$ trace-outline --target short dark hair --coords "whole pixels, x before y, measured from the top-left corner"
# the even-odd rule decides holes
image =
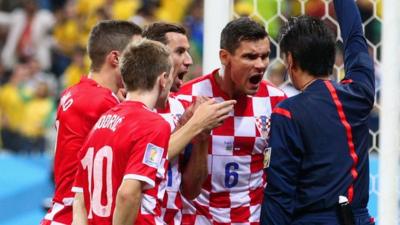
[[[88,43],[87,50],[89,57],[91,60],[91,70],[96,72],[100,69],[104,62],[106,57],[110,52],[114,50],[122,52],[128,43],[132,40],[132,36],[137,35],[141,35],[142,29],[137,25],[131,22],[126,21],[112,20],[105,20],[100,22],[91,30]]]
[[[168,41],[166,37],[166,33],[170,32],[184,34],[182,35],[187,35],[185,28],[183,26],[176,24],[167,23],[163,22],[155,22],[155,23],[148,25],[144,30],[142,36],[148,39],[158,41],[166,45],[168,44]]]
[[[147,90],[151,90],[154,86],[156,80],[159,75],[164,72],[169,73],[172,66],[169,51],[162,43],[146,39],[144,39],[137,42],[130,43],[123,52],[120,62],[120,67],[123,80],[126,87],[127,91],[134,91],[140,89]]]
[[[224,49],[233,54],[239,46],[241,41],[256,41],[268,37],[268,34],[264,26],[251,19],[247,17],[240,17],[242,18],[235,19],[229,22],[224,28],[221,33],[220,46],[221,49]]]
[[[281,28],[279,37],[281,50],[284,54],[291,53],[294,60],[302,70],[306,71],[316,77],[322,77],[331,74],[333,69],[333,65],[335,60],[335,40],[333,34],[321,20],[308,16],[301,16],[299,17],[291,17],[285,25]]]

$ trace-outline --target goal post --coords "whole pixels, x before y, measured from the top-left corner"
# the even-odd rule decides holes
[[[220,45],[220,34],[224,26],[231,20],[233,12],[233,0],[204,0],[204,30],[203,67],[203,74],[209,73],[216,68],[220,67],[219,55]]]
[[[400,0],[385,0],[383,3],[383,15],[382,54],[382,78],[380,126],[380,141],[381,145],[379,155],[379,195],[378,206],[379,224],[399,224],[399,179],[400,169],[399,165],[400,147],[400,102],[398,98],[400,97],[400,28],[399,24],[400,18]]]

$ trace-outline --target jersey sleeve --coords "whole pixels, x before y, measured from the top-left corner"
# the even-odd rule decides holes
[[[344,61],[346,74],[342,83],[348,83],[353,82],[360,87],[361,94],[362,94],[369,100],[371,108],[374,100],[374,87],[375,83],[374,74],[374,67],[373,62],[368,53],[368,49],[366,41],[364,37],[363,32],[360,14],[354,1],[342,0],[335,0],[334,4],[337,17],[339,23],[344,44]]]
[[[274,110],[271,119],[271,133],[269,145],[270,147],[270,156],[264,164],[269,165],[266,169],[267,181],[267,185],[264,192],[264,197],[261,214],[261,224],[276,225],[286,225],[290,224],[292,215],[294,210],[294,203],[296,190],[297,174],[298,168],[301,162],[301,153],[303,150],[301,138],[300,134],[293,121],[291,113],[288,109],[282,108],[278,105]]]
[[[81,149],[78,154],[77,170],[75,176],[73,185],[71,191],[77,193],[83,193],[83,188],[84,190],[85,185],[87,185],[87,172],[83,167],[81,160],[85,154],[85,152]]]
[[[163,167],[163,162],[166,158],[168,149],[168,145],[170,136],[170,129],[169,125],[166,121],[162,120],[158,120],[157,123],[148,124],[148,128],[145,130],[149,130],[146,134],[137,139],[137,141],[134,145],[126,168],[123,179],[132,179],[139,180],[146,183],[145,189],[149,189],[154,187],[158,169]]]
[[[84,181],[84,175],[85,171],[83,169],[81,164],[79,163],[78,169],[76,173],[73,185],[71,191],[77,193],[83,193]]]

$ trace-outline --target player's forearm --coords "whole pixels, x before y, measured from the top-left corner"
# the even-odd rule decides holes
[[[87,218],[87,214],[84,202],[83,193],[76,193],[75,196],[73,204],[73,220],[72,225],[87,225],[88,223]]]
[[[141,198],[141,191],[139,190],[133,191],[129,191],[121,190],[121,187],[117,194],[115,212],[114,210],[113,221],[113,225],[131,225],[135,223],[140,206]]]
[[[202,131],[202,127],[194,121],[191,119],[184,125],[178,129],[173,133],[172,134],[169,141],[168,152],[168,157],[170,161],[180,154],[185,147],[189,144],[192,139]]]
[[[182,179],[181,189],[183,196],[189,199],[193,199],[199,195],[202,186],[207,177],[208,173],[207,163],[208,149],[208,140],[205,140],[193,145],[193,149],[190,157],[186,167],[183,172]]]

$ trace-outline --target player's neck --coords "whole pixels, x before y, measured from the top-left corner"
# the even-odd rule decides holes
[[[118,89],[117,84],[116,86],[115,76],[111,76],[111,74],[107,72],[102,71],[96,72],[92,71],[88,74],[88,78],[92,79],[102,87],[110,89],[113,93],[117,93]]]
[[[138,91],[128,91],[126,97],[125,101],[134,101],[141,102],[147,106],[148,108],[153,109],[155,108],[157,101],[157,97],[158,95],[154,93],[154,90],[150,91],[136,90]]]
[[[229,70],[227,70],[223,68],[222,67],[219,71],[214,74],[214,77],[218,85],[221,89],[223,92],[227,94],[229,98],[233,99],[235,94],[235,88],[234,84],[230,78],[229,74]]]

